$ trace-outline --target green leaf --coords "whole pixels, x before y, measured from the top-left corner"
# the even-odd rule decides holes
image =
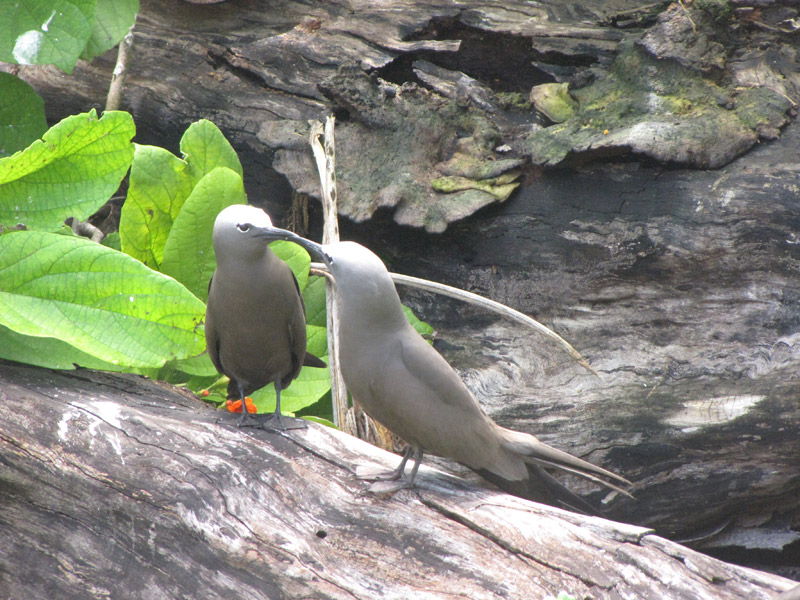
[[[220,378],[208,355],[205,351],[203,354],[185,359],[173,360],[169,361],[154,373],[149,376],[177,385],[183,385],[195,391],[207,388]]]
[[[322,417],[317,416],[313,415],[303,415],[302,418],[311,421],[334,429],[338,429],[335,424],[331,421]]]
[[[427,323],[421,320],[415,315],[411,309],[404,305],[402,307],[407,319],[414,329],[424,337],[431,336],[434,332],[434,328]]]
[[[47,131],[47,123],[45,117],[43,100],[28,83],[19,78],[7,73],[0,72],[0,157],[7,156],[25,148]]]
[[[12,7],[10,1],[6,1],[0,9],[0,61],[13,62],[26,65],[39,64],[54,64],[67,73],[71,73],[91,34],[95,18],[97,0],[14,0]]]
[[[81,55],[82,59],[89,61],[117,45],[132,27],[139,9],[139,0],[97,0],[96,16],[91,35]]]
[[[137,145],[131,169],[130,184],[126,200],[122,208],[119,228],[123,251],[155,269],[160,268],[168,235],[186,200],[200,180],[217,167],[227,167],[241,176],[242,170],[235,152],[216,126],[209,121],[201,120],[191,125],[183,135],[180,146],[185,158],[181,160],[162,148]]]
[[[201,179],[183,205],[169,232],[164,248],[161,271],[173,277],[182,283],[197,296],[203,300],[207,298],[209,280],[214,271],[216,264],[212,243],[212,235],[215,219],[219,212],[229,205],[246,203],[246,197],[241,176],[227,167],[217,167]]]
[[[306,312],[306,319],[307,325],[312,325],[324,328],[327,326],[326,299],[326,281],[324,277],[314,276],[310,276],[306,286],[303,290],[303,296]]]
[[[322,327],[306,324],[307,340],[307,351],[315,356],[320,357],[328,353],[327,340],[327,331],[326,327]]]
[[[331,421],[334,419],[331,392],[329,391],[316,402],[304,408],[295,411],[295,416],[299,416],[305,418],[312,416],[326,420]]]
[[[304,289],[308,283],[310,260],[308,253],[301,247],[294,243],[286,241],[277,241],[270,244],[270,249],[282,260],[288,264],[297,279],[300,290]]]
[[[185,173],[187,167],[186,163],[163,148],[135,144],[135,153],[133,159],[127,196],[121,211],[119,230],[123,252],[138,259],[152,268],[158,269],[163,258],[163,248],[174,220],[185,200],[191,193],[195,182]]]
[[[0,236],[0,324],[18,333],[31,336],[56,338],[76,347],[80,351],[116,365],[129,365],[135,367],[159,367],[167,360],[197,355],[204,350],[205,344],[201,326],[205,308],[203,303],[173,279],[151,270],[131,257],[83,238],[31,231],[19,231]]]
[[[88,113],[68,117],[45,133],[42,140],[38,140],[22,151],[0,160],[0,224],[9,227],[23,222],[29,229],[52,231],[58,229],[69,215],[84,220],[102,206],[117,189],[129,166],[133,155],[133,146],[130,141],[136,130],[131,116],[125,112],[106,112],[99,120],[93,109]]]
[[[103,245],[116,250],[121,251],[121,244],[120,237],[118,232],[111,232],[103,238],[102,242],[102,246]]]
[[[36,337],[20,334],[12,330],[0,325],[0,358],[47,368],[71,370],[78,366],[100,370],[123,371],[125,367],[103,361],[89,354],[82,352],[64,341],[50,337]]]
[[[330,380],[328,368],[303,367],[297,379],[293,381],[289,387],[281,392],[281,412],[286,413],[293,413],[316,402],[322,396],[330,390]],[[273,412],[275,408],[275,395],[274,386],[271,384],[251,394],[253,401],[257,408],[259,413]],[[321,358],[327,362],[326,357]]]
[[[243,177],[243,171],[237,155],[235,151],[219,129],[213,122],[204,119],[191,124],[182,137],[180,144],[180,149],[194,177],[196,182],[216,167],[226,167],[234,171]]]

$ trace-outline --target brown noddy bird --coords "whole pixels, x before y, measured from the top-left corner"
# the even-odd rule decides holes
[[[340,294],[340,361],[345,383],[364,410],[408,443],[408,448],[398,468],[382,479],[397,482],[374,491],[389,491],[412,486],[424,451],[455,460],[469,467],[505,491],[523,497],[592,514],[598,511],[544,470],[551,467],[577,474],[630,496],[620,485],[631,485],[627,480],[609,471],[542,443],[532,435],[503,428],[490,419],[470,391],[447,361],[413,329],[404,315],[395,286],[383,262],[367,248],[353,242],[320,245],[284,230],[267,227],[260,229],[266,238],[296,241],[312,254],[321,258],[333,275]],[[405,465],[413,453],[415,461],[409,477],[403,481]]]
[[[238,424],[252,426],[267,425],[280,429],[305,427],[303,420],[284,420],[280,412],[280,394],[298,375],[303,365],[324,367],[326,363],[306,352],[306,326],[304,305],[297,281],[291,270],[269,247],[270,241],[261,236],[257,227],[272,227],[270,217],[261,209],[246,205],[234,205],[226,208],[217,215],[213,231],[213,244],[217,262],[217,267],[210,281],[205,323],[205,331],[208,353],[217,370],[231,379],[228,396],[238,395],[242,401],[242,416]],[[264,421],[251,417],[246,409],[245,396],[273,382],[276,393],[276,410]]]

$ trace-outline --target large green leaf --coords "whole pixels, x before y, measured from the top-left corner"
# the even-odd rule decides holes
[[[217,167],[201,179],[183,205],[169,232],[164,248],[161,271],[173,277],[182,283],[197,296],[203,300],[207,298],[208,282],[214,271],[216,263],[212,245],[212,233],[215,220],[219,212],[227,206],[246,202],[246,197],[241,176],[227,167]]]
[[[47,123],[45,117],[43,100],[28,83],[10,74],[0,72],[0,157],[8,156],[25,148],[47,131]]]
[[[233,148],[216,125],[211,121],[203,119],[191,124],[182,137],[180,144],[180,149],[196,181],[217,167],[226,167],[243,176],[243,171],[238,156]]]
[[[10,226],[23,223],[30,229],[52,231],[60,228],[66,218],[72,216],[84,220],[103,205],[118,187],[130,164],[133,154],[133,146],[130,141],[135,133],[133,119],[128,113],[116,111],[106,112],[99,120],[94,110],[87,113],[68,117],[45,133],[42,140],[38,140],[20,152],[0,160],[0,224]]]
[[[307,324],[306,328],[307,336],[307,352],[308,352],[318,357],[328,354],[327,339],[327,329],[323,326],[321,327]]]
[[[11,62],[28,65],[35,64],[54,64],[67,73],[71,73],[92,32],[95,16],[97,0],[12,0],[5,0],[0,6],[0,61]]]
[[[204,312],[204,304],[174,279],[151,270],[131,257],[83,238],[31,231],[19,231],[0,236],[0,324],[20,334],[59,339],[90,355],[114,364],[138,367],[159,367],[167,360],[184,358],[202,353],[205,345],[201,324]]]
[[[308,283],[303,290],[303,295],[306,312],[306,319],[307,325],[313,325],[325,328],[327,325],[326,300],[326,281],[324,277],[316,276],[312,276],[308,278]]]
[[[89,61],[112,48],[122,40],[134,23],[136,15],[139,10],[139,0],[97,0],[96,16],[90,38],[81,55],[82,59]]]
[[[77,366],[101,370],[123,371],[126,367],[103,361],[89,354],[82,352],[64,341],[50,337],[35,337],[18,333],[0,325],[0,358],[53,369],[73,369]]]
[[[216,126],[208,120],[201,120],[191,125],[184,134],[180,144],[184,159],[179,159],[163,148],[137,145],[131,169],[130,184],[127,197],[122,209],[119,228],[123,251],[137,258],[152,268],[160,268],[168,235],[186,200],[200,180],[217,167],[226,167],[241,175],[242,170],[235,152]]]
[[[187,163],[161,147],[136,145],[131,171],[127,196],[121,211],[119,231],[122,250],[153,268],[158,269],[163,258],[163,248],[174,220],[185,200],[190,194],[194,186],[193,179],[186,175]]]
[[[277,241],[270,244],[270,249],[291,268],[298,282],[300,290],[304,290],[308,282],[309,274],[310,257],[306,251],[298,245],[287,241]]]

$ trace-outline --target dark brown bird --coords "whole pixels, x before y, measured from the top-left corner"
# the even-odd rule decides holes
[[[248,205],[232,205],[220,212],[214,224],[213,242],[217,266],[210,282],[205,324],[205,331],[208,353],[217,370],[230,378],[229,396],[238,395],[242,401],[242,416],[238,424],[252,426],[265,425],[280,429],[305,427],[305,423],[298,419],[284,420],[280,412],[280,395],[298,375],[303,365],[324,367],[325,363],[306,352],[306,326],[304,305],[297,281],[291,270],[269,247],[269,241],[260,235],[258,227],[272,227],[271,219],[263,210]],[[273,382],[277,399],[275,412],[264,421],[250,416],[245,405],[245,396]]]

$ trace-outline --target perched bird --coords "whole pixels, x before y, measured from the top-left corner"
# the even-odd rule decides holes
[[[257,227],[269,228],[273,225],[268,215],[261,209],[245,205],[234,205],[226,208],[217,215],[213,231],[213,244],[217,262],[217,267],[210,281],[205,323],[205,331],[208,353],[217,370],[230,378],[229,397],[237,392],[242,401],[242,415],[239,426],[267,425],[280,429],[306,427],[302,419],[284,421],[280,411],[280,394],[298,375],[303,365],[324,367],[326,363],[306,352],[306,328],[304,304],[297,282],[291,270],[269,247],[269,240],[263,237]],[[273,382],[276,393],[276,410],[265,422],[250,416],[245,405],[245,396]]]
[[[455,460],[467,466],[509,493],[593,514],[598,513],[589,503],[570,491],[543,469],[553,467],[577,474],[628,495],[619,485],[631,485],[625,478],[542,443],[532,435],[503,428],[490,419],[458,375],[442,356],[416,332],[406,319],[394,284],[383,262],[367,248],[353,242],[320,245],[285,230],[267,226],[259,228],[265,238],[291,240],[306,248],[312,255],[320,257],[333,275],[340,294],[340,362],[346,385],[366,412],[409,444],[398,469],[382,478],[398,482],[393,487],[381,486],[383,492],[412,486],[424,451]],[[405,465],[413,454],[414,463],[409,477],[403,481]]]

